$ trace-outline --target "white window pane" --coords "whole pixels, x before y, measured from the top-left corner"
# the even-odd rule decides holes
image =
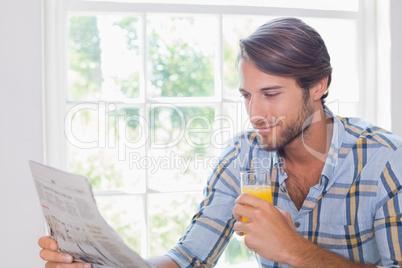
[[[217,47],[217,19],[213,16],[204,16],[198,15],[194,16],[150,15],[147,18],[148,54],[148,67],[149,79],[148,84],[149,96],[154,97],[206,97],[215,95],[215,82],[214,78],[215,70],[215,62]]]
[[[73,172],[87,176],[95,190],[119,190],[127,192],[145,192],[145,171],[136,169],[136,161],[143,155],[145,151],[143,138],[147,132],[144,126],[141,114],[138,108],[130,108],[126,106],[102,103],[92,104],[81,103],[73,106],[68,111],[65,121],[65,127],[67,147],[67,154],[69,162],[69,169]]]
[[[142,197],[136,196],[113,196],[96,196],[96,203],[102,215],[111,227],[113,227],[122,238],[127,245],[135,251],[145,257],[146,255],[144,244],[146,240],[145,218],[145,214]]]
[[[160,256],[164,254],[176,244],[190,222],[202,197],[201,191],[197,193],[187,193],[165,194],[153,194],[149,195],[148,202],[149,219],[150,241],[151,257]]]
[[[102,99],[119,100],[127,98],[138,98],[140,94],[140,83],[141,57],[142,48],[140,39],[142,27],[141,24],[141,18],[137,16],[126,16],[104,15],[98,17],[98,26],[100,31],[102,55],[101,59],[102,63],[103,82],[102,87]]]
[[[69,100],[123,100],[129,98],[137,98],[140,94],[140,75],[141,61],[140,54],[141,48],[139,39],[141,28],[141,22],[140,17],[128,17],[113,15],[84,16],[70,15],[68,22],[69,36],[68,34],[69,54],[68,91]]]
[[[159,191],[180,191],[193,189],[197,189],[201,190],[209,174],[216,163],[216,159],[215,155],[217,146],[215,138],[218,127],[215,123],[215,108],[210,106],[200,107],[161,106],[154,107],[151,111],[151,142],[149,151],[145,162],[150,164],[147,169],[149,178],[148,183],[149,188]]]

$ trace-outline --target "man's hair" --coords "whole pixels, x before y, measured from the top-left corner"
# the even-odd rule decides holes
[[[299,19],[293,18],[280,18],[271,21],[259,27],[256,31],[246,38],[240,40],[240,50],[238,62],[242,59],[254,65],[263,72],[274,75],[294,78],[299,86],[309,94],[308,90],[324,78],[328,76],[327,91],[321,98],[322,104],[328,95],[328,91],[331,81],[332,68],[330,62],[330,58],[325,43],[317,31]]]

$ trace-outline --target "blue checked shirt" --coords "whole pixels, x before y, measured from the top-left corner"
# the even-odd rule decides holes
[[[298,211],[287,193],[286,184],[287,177],[279,156],[276,152],[268,152],[260,148],[254,132],[246,132],[238,135],[222,153],[219,164],[210,176],[204,192],[204,198],[185,233],[178,244],[166,254],[182,267],[213,267],[231,238],[235,221],[233,217],[233,208],[240,191],[239,171],[256,168],[271,168],[273,204],[290,213],[298,233],[313,243],[361,263],[369,263],[387,267],[402,265],[402,196],[401,192],[402,174],[402,138],[360,119],[336,117],[326,108],[327,116],[334,118],[334,130],[329,153],[318,184],[312,187],[301,209]],[[289,267],[262,258],[256,256],[262,267]]]

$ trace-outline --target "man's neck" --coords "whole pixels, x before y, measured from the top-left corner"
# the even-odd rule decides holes
[[[302,172],[324,166],[328,153],[330,148],[333,130],[333,118],[326,118],[325,112],[321,106],[314,114],[312,123],[303,133],[284,148],[280,153],[284,161],[284,166],[298,172]]]
[[[317,110],[313,117],[312,123],[305,132],[286,146],[280,153],[284,163],[284,168],[287,174],[286,184],[289,196],[292,200],[296,208],[300,210],[310,190],[310,188],[319,183],[326,159],[330,148],[333,130],[333,120],[330,118],[326,118],[323,108]]]

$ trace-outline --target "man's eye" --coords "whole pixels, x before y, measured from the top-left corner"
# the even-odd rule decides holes
[[[274,97],[280,94],[278,93],[270,93],[272,94],[265,93],[267,94],[263,94],[267,97]]]
[[[245,94],[241,94],[241,97],[245,99],[246,99],[250,98],[251,94],[247,93],[243,93]]]

